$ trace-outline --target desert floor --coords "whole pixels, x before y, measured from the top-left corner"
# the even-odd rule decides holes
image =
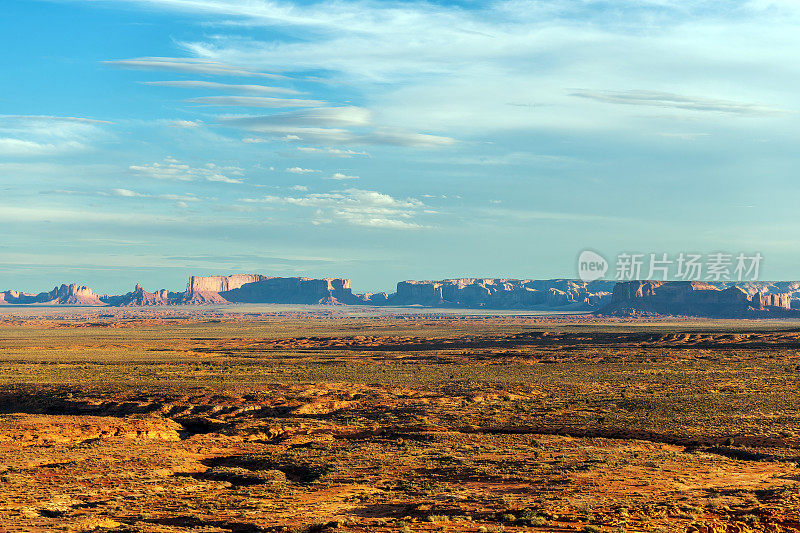
[[[735,532],[800,530],[800,323],[775,321],[606,321],[589,317],[540,317],[410,313],[353,315],[342,312],[205,313],[198,311],[7,311],[0,319],[0,531],[263,532],[372,531],[376,532],[661,531]]]

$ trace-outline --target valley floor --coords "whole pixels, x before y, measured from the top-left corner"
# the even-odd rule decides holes
[[[88,315],[80,313],[3,316],[0,329],[0,531],[257,532],[354,531],[358,532],[679,531],[717,532],[800,531],[800,326],[794,321],[605,321],[593,318],[417,314],[368,316],[318,312],[249,316],[120,312]]]

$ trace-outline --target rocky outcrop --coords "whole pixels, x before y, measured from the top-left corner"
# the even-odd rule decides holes
[[[221,304],[225,304],[230,303],[216,292],[210,291],[188,291],[181,294],[177,300],[173,302],[176,305],[198,305]]]
[[[108,305],[124,307],[153,306],[164,306],[176,303],[183,294],[177,293],[170,293],[168,290],[164,289],[151,293],[144,290],[138,283],[133,291],[121,296],[112,296],[104,295],[99,298]]]
[[[587,282],[561,279],[549,280],[530,280],[483,278],[460,278],[437,281],[405,281],[397,284],[397,292],[386,299],[389,305],[419,305],[435,307],[493,308],[493,309],[554,308],[592,309],[610,297],[614,282],[601,281]]]
[[[22,293],[17,291],[6,291],[2,293],[2,300],[0,303],[13,304],[67,305],[98,306],[105,305],[95,293],[90,288],[73,284],[68,285],[63,284],[54,288],[52,291],[35,294]]]
[[[758,293],[758,302],[762,308],[776,308],[791,309],[791,294],[766,294]]]
[[[357,294],[356,297],[361,301],[358,303],[369,305],[387,305],[389,296],[386,292],[381,292],[377,293],[367,293]]]
[[[274,277],[261,278],[261,280],[243,284],[237,288],[220,292],[220,296],[229,302],[242,303],[274,303],[297,304],[348,304],[363,303],[363,301],[353,295],[349,279],[335,278],[316,279],[301,277],[286,278]]]
[[[747,289],[734,285],[723,288],[712,284],[700,282],[629,281],[615,284],[610,303],[600,310],[599,314],[621,316],[660,315],[676,315],[722,317],[785,316],[791,314],[791,294],[767,294],[759,292],[751,295]]]
[[[3,431],[0,435],[0,443],[13,442],[20,446],[40,445],[47,446],[58,444],[76,445],[85,442],[95,442],[102,439],[147,439],[167,441],[179,441],[182,427],[172,420],[154,416],[146,417],[141,416],[124,418],[114,417],[74,416],[39,414],[11,414],[3,418]]]
[[[187,292],[201,292],[205,293],[214,292],[219,293],[234,290],[248,284],[259,282],[268,278],[258,274],[237,274],[226,276],[191,276],[187,288]]]
[[[783,316],[795,309],[800,313],[800,281],[782,282],[682,282],[636,281],[618,283],[602,280],[587,282],[567,279],[531,280],[492,278],[460,278],[435,281],[405,281],[397,283],[397,292],[353,294],[349,278],[270,277],[257,274],[237,274],[228,276],[191,276],[184,293],[174,293],[164,289],[150,293],[137,284],[133,291],[122,295],[97,295],[89,288],[75,284],[59,286],[48,292],[31,294],[10,290],[0,293],[0,304],[150,306],[249,303],[396,306],[412,305],[430,307],[501,309],[527,309],[569,311],[595,311],[599,309],[605,314],[633,316],[649,314],[711,316]]]
[[[49,303],[64,305],[104,305],[97,295],[89,288],[85,286],[79,286],[75,284],[68,285],[70,286],[62,285],[51,293],[55,292],[53,300]]]
[[[349,279],[333,278],[316,279],[303,277],[271,277],[255,274],[201,277],[193,275],[187,285],[187,290],[173,303],[193,305],[236,303],[273,303],[296,304],[326,304],[330,305],[364,303],[364,301],[353,295]]]

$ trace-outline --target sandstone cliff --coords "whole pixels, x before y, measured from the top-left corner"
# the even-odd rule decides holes
[[[52,291],[35,294],[31,294],[14,291],[5,291],[2,295],[2,299],[0,303],[11,304],[30,304],[53,305],[75,305],[96,306],[105,305],[93,291],[87,287],[74,284],[67,285],[63,284],[54,288]]]
[[[205,292],[203,293],[214,292],[221,293],[239,288],[246,284],[258,282],[268,278],[258,274],[237,274],[226,276],[191,276],[187,288],[187,292]]]
[[[610,296],[614,283],[605,281],[586,282],[562,279],[548,280],[530,280],[483,278],[459,278],[437,281],[405,281],[397,284],[397,292],[387,298],[387,303],[391,305],[414,305],[450,307],[507,309],[539,308],[555,308],[590,309],[594,308]]]
[[[678,315],[720,317],[779,316],[787,316],[791,314],[791,296],[787,294],[766,294],[759,292],[751,294],[744,288],[733,285],[723,288],[709,283],[697,282],[630,281],[615,284],[610,303],[601,309],[598,313],[621,316],[654,315]]]
[[[0,293],[0,305],[38,304],[47,305],[97,305],[132,306],[195,305],[241,303],[262,303],[391,306],[418,305],[428,307],[559,310],[564,311],[594,311],[601,309],[602,313],[620,315],[662,314],[668,315],[727,316],[783,316],[800,306],[800,281],[782,282],[719,282],[715,283],[640,281],[618,283],[602,280],[587,282],[566,279],[532,280],[489,278],[462,278],[433,281],[404,281],[397,284],[397,292],[389,295],[382,293],[353,294],[349,279],[337,278],[269,277],[258,274],[239,274],[228,276],[191,276],[184,293],[173,293],[164,289],[151,293],[137,285],[133,291],[123,295],[97,295],[89,288],[75,284],[57,286],[52,291],[32,294],[10,290]]]
[[[230,303],[218,293],[213,291],[188,291],[179,295],[179,298],[171,302],[172,304],[179,305],[197,305],[220,304],[225,304]]]
[[[294,278],[262,277],[261,280],[242,284],[237,288],[230,289],[219,293],[224,299],[230,302],[253,303],[319,304],[354,304],[363,302],[353,295],[349,279],[335,278],[316,279],[301,277]]]
[[[108,305],[124,307],[128,306],[132,307],[141,306],[164,306],[176,303],[183,294],[177,293],[171,293],[165,289],[160,290],[153,293],[145,291],[141,286],[137,284],[133,292],[118,296],[112,296],[104,295],[99,298]]]

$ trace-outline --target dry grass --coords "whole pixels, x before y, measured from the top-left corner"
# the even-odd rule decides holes
[[[520,531],[524,530],[681,531],[788,531],[800,526],[796,464],[800,445],[800,330],[789,322],[695,321],[632,323],[508,317],[356,317],[343,315],[234,318],[50,317],[0,322],[0,409],[10,415],[0,418],[0,530],[213,531],[343,530],[361,531]]]

